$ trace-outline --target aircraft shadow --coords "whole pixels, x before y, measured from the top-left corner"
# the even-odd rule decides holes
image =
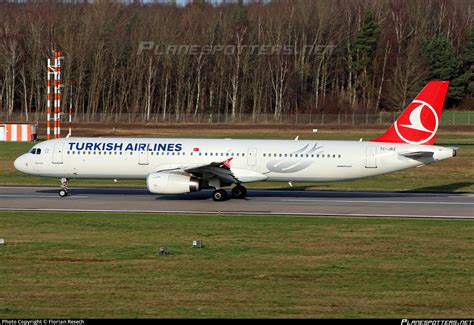
[[[300,198],[326,198],[330,199],[343,198],[393,198],[412,197],[415,195],[421,195],[425,197],[438,197],[441,195],[462,195],[466,193],[452,193],[448,191],[444,192],[429,192],[427,187],[425,193],[422,189],[414,191],[392,192],[367,192],[359,191],[355,192],[349,191],[325,191],[303,190],[280,190],[282,189],[274,190],[271,189],[259,190],[248,189],[248,198],[268,198],[277,197]],[[212,191],[208,190],[205,191],[176,195],[161,195],[154,198],[157,200],[206,200],[211,198]],[[230,191],[228,191],[229,197],[230,197]]]
[[[469,186],[474,185],[474,182],[455,182],[457,183],[444,184],[436,186],[423,187],[417,188],[411,191],[422,192],[448,192],[450,193],[454,191],[457,191]],[[457,193],[452,193],[455,194],[464,194],[469,192],[455,192]]]
[[[474,184],[471,182],[462,182],[430,187],[417,188],[409,191],[391,192],[353,191],[317,190],[305,190],[300,187],[296,189],[248,189],[248,197],[263,198],[279,197],[300,198],[365,198],[412,197],[413,195],[434,196],[438,196],[447,194],[454,195],[463,195],[467,193],[463,192],[451,192]],[[70,190],[71,195],[97,195],[112,196],[116,195],[137,196],[156,196],[155,200],[207,200],[211,198],[212,194],[212,190],[205,190],[197,192],[183,194],[169,195],[158,195],[150,193],[146,188],[83,188],[85,187],[77,188],[72,187]],[[37,190],[36,193],[53,194],[58,194],[58,188]],[[230,190],[228,192],[230,198]]]
[[[92,187],[88,188],[82,187],[78,188],[72,187],[68,191],[74,195],[153,195],[145,188],[109,188],[105,187],[101,188]],[[59,187],[56,188],[46,189],[35,191],[38,193],[46,193],[44,194],[58,193]]]

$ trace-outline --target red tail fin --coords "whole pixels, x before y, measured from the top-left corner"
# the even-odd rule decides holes
[[[410,104],[394,123],[383,135],[371,141],[378,142],[387,142],[430,145],[434,144],[436,133],[438,128],[447,91],[449,85],[449,81],[430,81]]]

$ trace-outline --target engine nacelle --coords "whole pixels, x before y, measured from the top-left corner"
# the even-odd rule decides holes
[[[147,186],[148,190],[152,193],[159,194],[179,194],[198,191],[200,190],[200,183],[198,178],[192,176],[169,172],[156,172],[148,175],[147,180]]]

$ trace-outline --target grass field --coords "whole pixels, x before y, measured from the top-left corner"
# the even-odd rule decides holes
[[[332,183],[293,183],[295,189],[344,190],[421,191],[441,191],[474,192],[474,132],[469,129],[458,131],[440,131],[435,142],[439,145],[454,146],[460,147],[457,157],[427,166],[375,177],[353,181]],[[169,128],[133,130],[141,135],[161,137],[246,138],[281,139],[292,139],[298,135],[303,139],[345,140],[372,139],[384,131],[378,130],[325,130],[313,134],[311,130],[277,129],[219,129],[196,132],[196,128]],[[0,146],[0,185],[58,185],[59,181],[55,179],[36,177],[23,174],[16,171],[13,166],[14,159],[29,149],[33,145],[29,143],[8,143],[2,142]],[[71,186],[122,186],[145,187],[145,181],[120,181],[116,184],[111,180],[71,180]],[[288,183],[256,183],[248,184],[248,188],[289,188]],[[104,135],[111,136],[118,136],[131,135],[123,130],[111,132]],[[83,131],[89,135],[90,130]],[[136,132],[131,134],[137,136]]]
[[[453,220],[421,220],[369,218],[317,218],[262,216],[155,215],[151,214],[43,213],[0,212],[0,236],[8,243],[0,246],[0,318],[177,317],[324,317],[465,318],[474,316],[474,274],[474,226],[471,221]],[[169,248],[170,256],[154,256],[161,245]],[[203,239],[205,248],[191,249],[192,240]]]

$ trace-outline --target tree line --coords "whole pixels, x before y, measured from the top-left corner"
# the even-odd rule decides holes
[[[165,120],[170,113],[178,119],[180,115],[218,114],[232,120],[239,114],[271,114],[276,118],[285,113],[376,113],[380,111],[396,111],[404,107],[429,79],[451,80],[446,106],[470,109],[474,103],[474,41],[473,10],[470,0],[316,0],[289,0],[283,1],[212,3],[194,0],[184,6],[160,2],[63,1],[0,3],[0,110],[8,114],[19,112],[28,113],[46,110],[46,59],[52,57],[52,50],[60,50],[63,55],[63,106],[67,107],[71,97],[75,111],[85,114],[140,114],[145,121],[159,116]]]

